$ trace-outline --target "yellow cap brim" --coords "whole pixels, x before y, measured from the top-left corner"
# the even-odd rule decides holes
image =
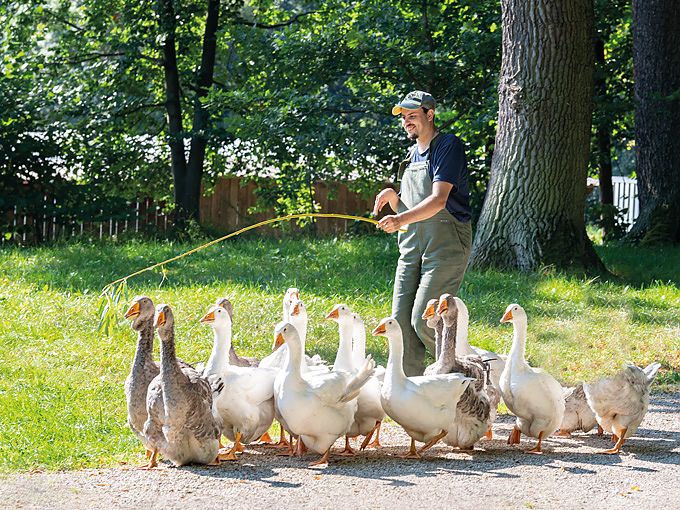
[[[392,115],[396,116],[400,115],[402,111],[402,107],[398,105],[394,105],[392,109]]]

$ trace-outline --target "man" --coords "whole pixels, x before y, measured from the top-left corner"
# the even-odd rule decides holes
[[[462,281],[469,258],[471,242],[471,217],[467,179],[468,175],[463,143],[453,134],[439,134],[435,124],[435,99],[424,91],[415,91],[406,95],[402,101],[393,107],[392,114],[401,116],[402,125],[409,138],[417,142],[400,168],[401,190],[399,194],[390,188],[382,190],[376,198],[373,212],[377,215],[387,203],[398,214],[388,215],[381,219],[378,226],[387,233],[397,232],[400,255],[396,270],[392,308],[392,314],[402,327],[404,343],[404,369],[407,376],[423,374],[426,347],[434,354],[434,333],[421,317],[428,300],[447,292],[456,295]]]

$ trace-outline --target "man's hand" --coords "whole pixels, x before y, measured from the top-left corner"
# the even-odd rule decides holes
[[[399,198],[395,190],[391,188],[386,188],[381,191],[376,197],[373,211],[373,215],[377,216],[384,206],[388,203],[394,204],[398,203]]]
[[[399,230],[403,225],[399,215],[389,215],[382,218],[378,223],[378,227],[387,233],[393,233]]]

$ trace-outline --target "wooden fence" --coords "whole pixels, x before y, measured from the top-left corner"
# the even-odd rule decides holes
[[[115,217],[109,217],[102,211],[93,218],[84,221],[70,218],[68,214],[56,215],[49,212],[59,209],[55,199],[42,195],[43,206],[33,207],[32,214],[15,208],[5,214],[4,223],[12,235],[0,237],[0,244],[39,244],[43,242],[82,236],[101,239],[126,234],[164,232],[171,226],[171,218],[163,212],[163,203],[157,203],[147,198],[128,203],[127,210],[119,211]],[[227,233],[275,216],[273,211],[252,214],[248,211],[256,204],[256,184],[234,177],[225,177],[217,181],[213,193],[201,197],[200,210],[202,224]],[[372,209],[373,198],[361,196],[349,190],[345,184],[316,183],[315,188],[315,199],[321,212],[362,215]],[[346,232],[350,222],[346,220],[318,219],[316,223],[316,232],[320,234],[336,234]]]
[[[253,182],[245,183],[238,177],[220,179],[217,183],[213,193],[201,198],[200,211],[202,223],[222,231],[232,231],[274,217],[273,211],[268,211],[264,213],[252,214],[248,212],[256,203],[256,186]],[[319,212],[357,215],[361,216],[373,209],[373,197],[364,197],[350,190],[346,185],[339,183],[319,183],[314,186],[314,199],[319,207]],[[317,219],[316,224],[316,231],[321,234],[340,233],[346,232],[349,222],[345,220],[327,219]]]

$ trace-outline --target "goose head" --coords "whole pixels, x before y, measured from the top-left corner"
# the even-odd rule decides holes
[[[281,321],[283,322],[278,323],[275,329],[275,344],[282,345],[285,343],[292,345],[301,347],[301,343],[298,332],[294,325],[289,322]]]
[[[145,324],[153,324],[155,309],[153,301],[148,296],[136,296],[129,307],[124,316],[127,319],[131,319],[131,327],[136,330],[142,329]]]
[[[336,304],[331,311],[327,314],[325,318],[340,323],[344,323],[349,321],[353,321],[353,315],[350,309],[347,305],[343,304]]]
[[[437,313],[442,319],[447,326],[451,326],[457,320],[458,310],[458,300],[452,295],[448,293],[444,293],[440,298],[438,302]]]
[[[435,299],[430,299],[427,304],[422,316],[422,320],[426,320],[426,325],[434,330],[441,319],[441,316],[437,312],[438,301]]]
[[[154,320],[154,326],[158,331],[162,341],[168,338],[164,333],[172,332],[174,328],[174,316],[171,307],[166,304],[159,304],[156,308]]]
[[[523,308],[518,304],[510,304],[506,309],[505,313],[500,320],[501,323],[505,323],[510,322],[515,323],[515,321],[526,322],[527,318],[526,314]]]
[[[389,338],[397,334],[401,334],[401,328],[397,320],[392,317],[388,317],[381,320],[377,327],[372,331],[372,336],[381,336]]]
[[[299,289],[291,287],[287,289],[283,299],[283,310],[284,320],[288,320],[290,313],[291,307],[294,300],[299,300],[300,296]]]
[[[200,319],[201,323],[210,325],[214,329],[226,329],[231,327],[232,322],[230,313],[224,307],[215,305],[211,307],[207,313]]]
[[[225,297],[222,298],[218,298],[215,303],[215,306],[218,306],[226,310],[233,322],[233,305],[229,299]]]

